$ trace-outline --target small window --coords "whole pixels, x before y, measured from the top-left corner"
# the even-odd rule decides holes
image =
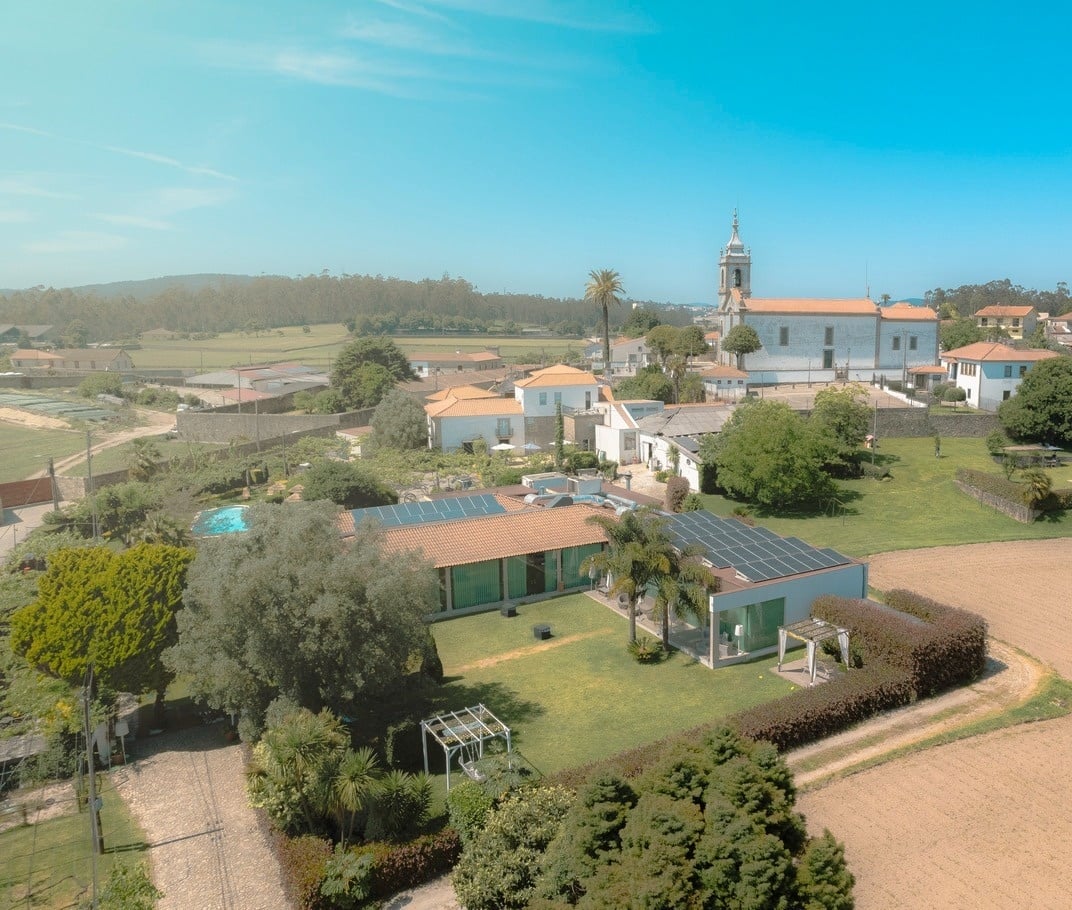
[[[898,336],[894,336],[892,339],[892,351],[899,351],[901,344],[901,338]]]
[[[1012,365],[1006,365],[1004,368],[1004,378],[1011,378],[1013,374],[1013,370]]]
[[[1004,390],[1003,393],[1003,400],[1009,400],[1011,396],[1011,391],[1009,390]]]
[[[1025,376],[1027,371],[1027,366],[1022,364],[1019,368],[1019,377],[1021,378]]]
[[[548,396],[547,392],[539,392],[539,405],[544,406],[548,405]]]
[[[779,346],[788,346],[789,342],[789,329],[786,325],[779,328]]]
[[[741,269],[738,268],[734,270],[734,287],[739,288],[742,286],[742,276]]]
[[[833,327],[825,327],[824,332],[824,346],[832,346],[834,343],[834,331]]]
[[[503,437],[510,437],[512,434],[511,422],[509,418],[498,418],[497,421],[496,435],[500,437],[499,442],[509,442],[509,439]]]
[[[988,324],[988,318],[986,317],[981,317],[981,321],[980,323],[981,327],[986,327]]]
[[[913,351],[917,350],[917,344],[918,340],[917,336],[909,336],[909,350]]]
[[[562,400],[562,392],[554,392],[554,402],[557,406],[557,404],[561,404]]]
[[[1017,328],[1019,327],[1020,323],[1020,322],[1019,318],[1013,318],[1012,323],[1012,327]]]

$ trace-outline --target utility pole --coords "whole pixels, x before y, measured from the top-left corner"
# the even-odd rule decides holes
[[[59,500],[55,474],[54,463],[53,457],[49,455],[48,464],[48,472],[50,479],[53,504],[53,510],[59,512]]]
[[[91,433],[87,429],[86,434],[87,458],[87,493],[90,497],[91,507],[92,536],[94,541],[98,541],[99,532],[96,501],[93,481],[92,468]]]
[[[87,668],[83,693],[83,715],[88,777],[90,826],[93,848],[92,853],[93,907],[97,906],[96,900],[98,883],[97,864],[97,856],[105,851],[100,819],[100,803],[96,788],[94,757],[94,740],[91,715],[91,707],[93,684],[93,675],[92,662]]]

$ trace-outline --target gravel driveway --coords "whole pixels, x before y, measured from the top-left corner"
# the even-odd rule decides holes
[[[159,910],[289,910],[279,866],[255,814],[246,802],[243,749],[239,744],[224,744],[221,725],[206,725],[139,740],[137,761],[112,773],[119,791],[147,838],[154,883],[164,894]]]

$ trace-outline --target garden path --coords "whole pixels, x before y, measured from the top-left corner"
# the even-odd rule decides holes
[[[224,743],[221,726],[212,723],[139,740],[139,759],[113,773],[118,789],[146,836],[154,883],[164,894],[158,910],[289,910],[290,904],[285,898],[281,870],[255,812],[247,803],[244,776],[244,753],[242,745]]]

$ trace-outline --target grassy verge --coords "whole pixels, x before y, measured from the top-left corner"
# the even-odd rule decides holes
[[[433,630],[447,676],[439,707],[442,711],[483,703],[512,728],[514,743],[541,772],[549,773],[609,756],[788,693],[796,687],[771,672],[772,658],[712,671],[679,653],[659,665],[638,665],[626,652],[628,621],[582,594],[520,607],[516,618],[502,618],[497,612],[456,619],[436,625]],[[553,638],[542,643],[533,639],[532,626],[538,622],[552,625]],[[433,771],[443,769],[443,754],[431,755]]]
[[[85,434],[72,430],[49,429],[29,427],[4,422],[0,424],[3,440],[3,459],[0,468],[0,481],[12,481],[21,479],[46,471],[49,455],[57,460],[85,449]]]
[[[841,481],[839,501],[819,512],[789,516],[754,510],[756,521],[784,536],[798,536],[816,546],[828,546],[858,557],[891,550],[994,541],[1064,537],[1072,533],[1072,515],[1048,517],[1029,525],[1020,523],[964,495],[954,484],[955,473],[960,467],[997,471],[981,438],[947,438],[942,441],[942,458],[935,458],[932,438],[883,439],[877,460],[890,468],[891,479],[881,481],[869,478]],[[741,504],[721,496],[703,496],[705,507],[720,515],[728,515]],[[1068,488],[1072,481],[1072,465],[1048,470],[1056,489]]]
[[[64,908],[76,906],[81,897],[90,893],[92,881],[92,857],[88,815],[83,811],[0,832],[0,910],[29,907],[40,908]],[[104,837],[105,853],[97,859],[98,881],[103,884],[115,863],[139,863],[147,844],[108,777],[102,776],[102,794],[101,827]],[[73,786],[69,798],[74,799]]]
[[[1072,714],[1072,683],[1051,672],[1044,676],[1034,694],[1025,701],[998,711],[974,721],[866,759],[827,776],[803,789],[813,789],[835,780],[924,750],[1027,723],[1034,723]],[[866,748],[882,741],[883,735],[853,743],[852,750]],[[930,722],[940,721],[958,713],[956,708],[930,718]],[[814,770],[815,764],[805,762],[794,768],[798,772]],[[818,766],[831,760],[830,753],[823,753]]]

